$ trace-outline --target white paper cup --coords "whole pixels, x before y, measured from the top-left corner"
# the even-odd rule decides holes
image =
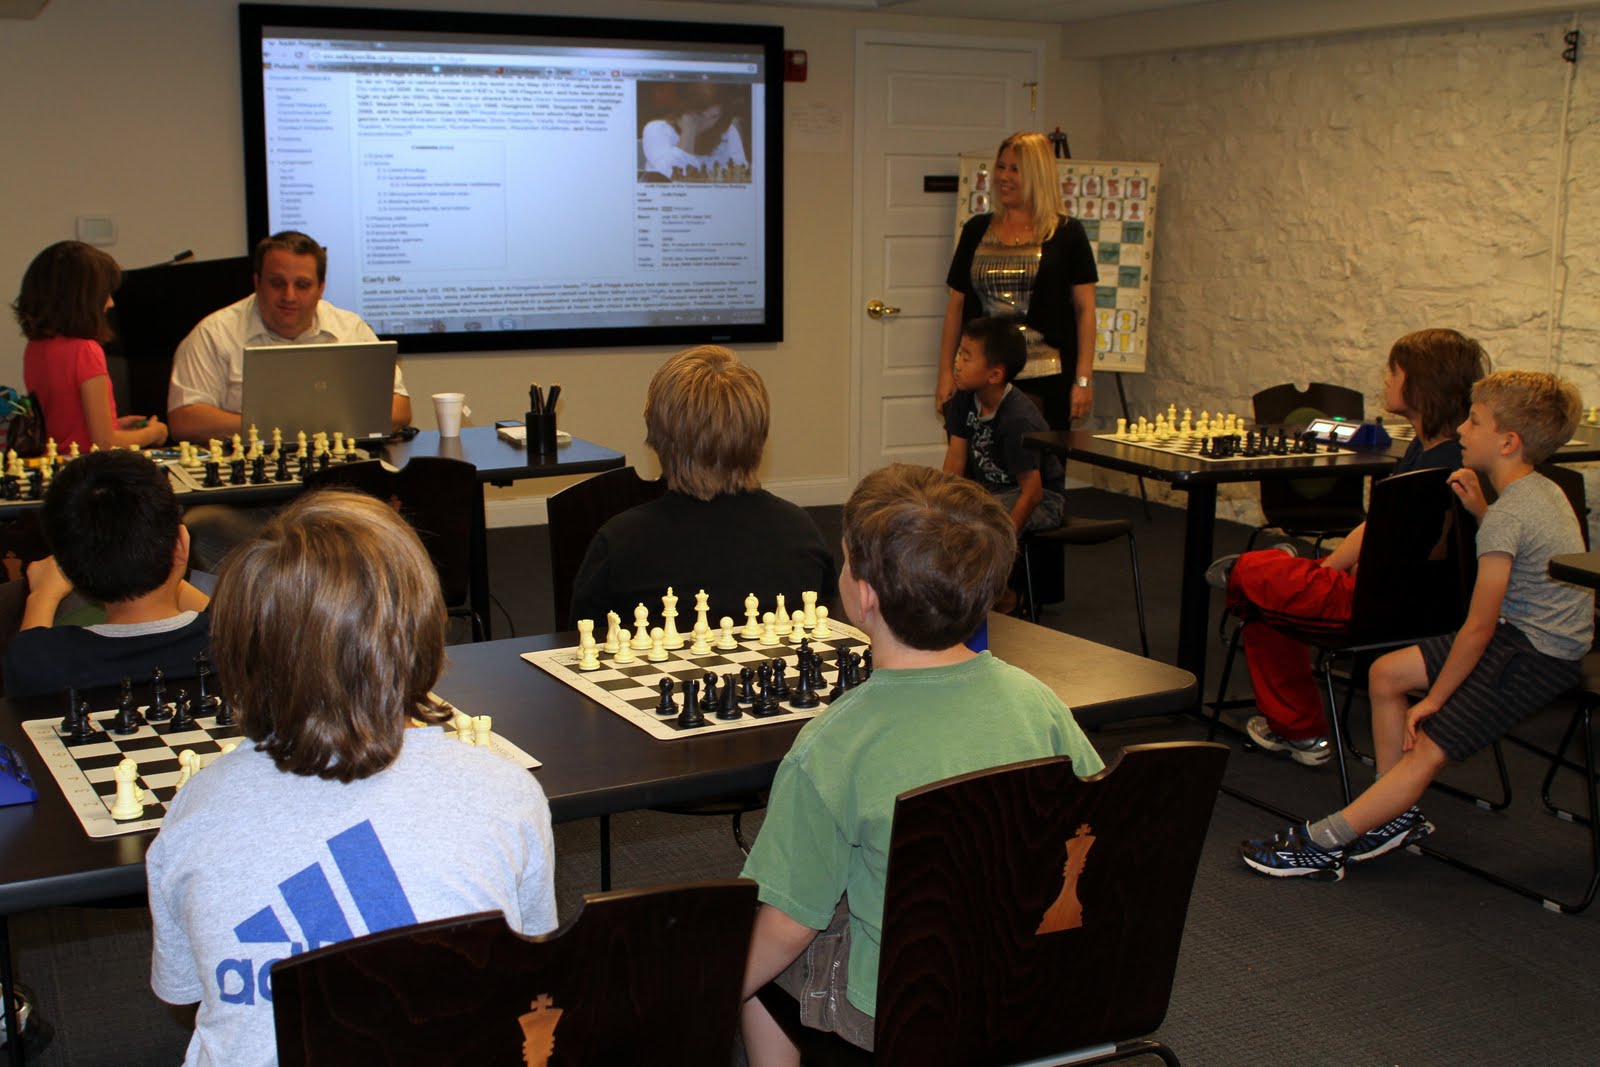
[[[460,428],[463,412],[467,410],[464,403],[464,394],[459,392],[445,392],[432,394],[438,429],[441,437],[450,438],[460,437]]]

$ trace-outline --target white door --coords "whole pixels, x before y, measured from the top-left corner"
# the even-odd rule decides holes
[[[858,46],[855,129],[857,270],[853,351],[857,374],[856,438],[852,449],[853,477],[893,461],[939,464],[946,448],[942,425],[932,409],[939,341],[947,294],[945,283],[955,237],[955,193],[924,192],[924,176],[957,174],[962,151],[991,151],[1011,132],[1038,126],[1032,110],[1041,62],[1038,44],[1022,41],[928,42],[926,36],[913,43],[866,40]],[[866,306],[874,300],[899,311],[872,316]]]

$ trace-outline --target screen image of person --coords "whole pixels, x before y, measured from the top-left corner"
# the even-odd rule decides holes
[[[720,85],[700,82],[687,84],[642,82],[639,87],[640,141],[643,160],[640,176],[643,181],[750,181],[748,137],[751,105],[749,86]]]
[[[1027,363],[1014,385],[1038,400],[1052,429],[1066,429],[1071,419],[1089,414],[1092,406],[1093,386],[1095,286],[1099,275],[1083,223],[1059,213],[1055,163],[1051,143],[1042,132],[1014,133],[1000,144],[993,168],[993,212],[972,216],[962,230],[947,278],[949,296],[941,335],[935,405],[940,415],[955,390],[953,362],[964,324],[982,316],[1016,319],[1028,343]]]
[[[173,437],[200,442],[242,433],[243,353],[245,346],[377,341],[376,333],[359,316],[321,299],[326,281],[327,253],[313,238],[296,231],[284,231],[260,240],[253,252],[255,293],[202,319],[176,349],[168,395],[168,420]],[[409,425],[412,405],[398,364],[395,369],[391,424],[397,430]]]

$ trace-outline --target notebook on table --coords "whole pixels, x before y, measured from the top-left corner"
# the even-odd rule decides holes
[[[286,439],[293,440],[296,433],[342,432],[359,440],[385,439],[390,433],[397,341],[244,347],[243,367],[242,422],[245,427],[255,426],[264,439],[275,429],[280,429]]]

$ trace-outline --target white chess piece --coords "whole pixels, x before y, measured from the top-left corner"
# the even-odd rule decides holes
[[[696,630],[703,626],[709,631],[710,627],[709,616],[709,594],[702,588],[695,595],[696,620],[695,625]]]
[[[811,636],[816,639],[826,639],[832,636],[832,630],[828,625],[829,611],[825,604],[817,608],[817,621]]]
[[[804,612],[797,609],[792,615],[790,632],[788,638],[789,643],[793,645],[799,645],[806,637],[805,629]]]
[[[734,635],[733,621],[731,617],[723,616],[720,621],[720,634],[715,647],[720,650],[732,650],[738,648],[738,643]]]
[[[791,631],[790,616],[786,606],[784,594],[777,594],[776,599],[775,610],[776,634],[781,637],[787,636]]]
[[[614,664],[628,665],[636,662],[637,658],[627,637],[624,633],[619,642],[619,646],[613,660]]]
[[[1175,404],[1169,404],[1166,414],[1167,422],[1169,426],[1175,425],[1177,421],[1177,409]]]
[[[746,596],[744,603],[746,616],[746,622],[740,633],[744,638],[756,638],[760,636],[761,630],[759,619],[759,602],[753,593]]]
[[[696,623],[693,633],[693,640],[690,650],[691,655],[700,656],[709,654],[712,650],[709,638],[710,628],[702,621]]]
[[[621,636],[619,615],[613,611],[607,611],[607,630],[603,648],[604,652],[609,655],[615,655],[626,643]]]
[[[594,621],[590,619],[581,619],[576,622],[580,636],[579,641],[580,652],[577,667],[583,671],[591,671],[599,669],[601,665],[593,633],[594,627]]]
[[[770,646],[780,644],[776,631],[775,616],[773,612],[766,612],[763,617],[763,629],[759,640],[761,645]]]
[[[634,610],[634,623],[636,631],[631,643],[632,649],[643,650],[651,648],[651,641],[648,617],[648,610],[643,603],[639,603]]]
[[[659,626],[651,630],[651,646],[646,658],[651,662],[662,662],[670,659],[669,654],[665,647],[665,639],[664,632]]]
[[[1115,437],[1124,439],[1127,435],[1127,419],[1122,417],[1117,418]]]
[[[818,595],[817,591],[802,591],[802,600],[804,624],[807,629],[814,627],[816,618],[816,610]]]
[[[482,715],[472,718],[472,730],[474,745],[482,747],[490,747],[492,743],[492,717],[487,715]]]
[[[685,642],[683,636],[676,627],[675,622],[678,613],[677,608],[678,598],[674,593],[672,587],[668,587],[665,595],[661,598],[662,604],[663,628],[666,648],[671,649],[682,648]]]
[[[141,791],[137,785],[138,765],[132,758],[124,758],[115,768],[116,794],[110,813],[113,819],[124,821],[140,818],[144,812],[144,805]]]
[[[181,789],[192,777],[199,768],[198,755],[192,749],[186,749],[179,752],[180,774],[173,787],[175,792]]]
[[[474,737],[473,722],[471,716],[458,710],[452,718],[452,724],[458,742],[466,744],[474,744]]]
[[[238,743],[230,741],[222,746],[218,757],[225,756],[238,748]]]

